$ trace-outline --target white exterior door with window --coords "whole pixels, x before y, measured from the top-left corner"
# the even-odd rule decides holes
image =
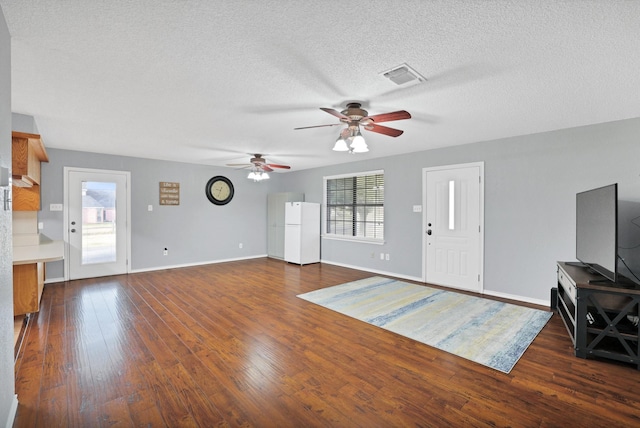
[[[423,279],[428,283],[477,292],[481,292],[483,288],[482,268],[483,260],[483,163],[476,163],[423,169],[423,206],[425,207],[423,219],[424,234],[423,245]]]
[[[128,190],[130,178],[130,172],[81,169],[66,167],[64,171],[65,229],[68,244],[68,253],[65,264],[65,278],[70,280],[128,273],[128,255],[130,251],[129,216],[128,208],[130,200]]]

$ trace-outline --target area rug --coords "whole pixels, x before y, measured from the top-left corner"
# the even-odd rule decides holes
[[[508,374],[550,318],[553,313],[468,295],[380,277],[369,278],[301,294],[297,297],[456,355]]]

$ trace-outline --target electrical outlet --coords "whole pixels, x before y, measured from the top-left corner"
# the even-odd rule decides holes
[[[166,248],[164,248],[163,255],[166,256],[168,255],[168,249]]]
[[[153,211],[153,205],[148,205],[148,211]]]
[[[242,249],[243,247],[243,243],[239,243],[239,248]]]
[[[390,260],[390,255],[388,252],[385,256],[385,260],[388,261]]]
[[[384,253],[380,253],[380,260],[384,260]]]
[[[43,230],[44,228],[44,223],[42,222],[38,222],[38,230]]]

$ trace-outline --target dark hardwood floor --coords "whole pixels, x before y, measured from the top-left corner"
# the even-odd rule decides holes
[[[556,313],[509,374],[501,373],[296,298],[297,294],[371,276],[366,272],[319,264],[300,267],[267,258],[46,285],[40,312],[31,319],[16,365],[16,389],[20,402],[14,427],[216,426],[298,427],[309,426],[372,427],[410,426],[623,427],[640,426],[640,372],[630,365],[574,358],[570,338]]]

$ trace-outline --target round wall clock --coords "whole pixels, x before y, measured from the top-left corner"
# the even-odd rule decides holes
[[[234,188],[232,182],[227,178],[223,176],[214,176],[207,182],[205,190],[206,195],[210,202],[217,205],[224,205],[230,202],[234,195]]]

